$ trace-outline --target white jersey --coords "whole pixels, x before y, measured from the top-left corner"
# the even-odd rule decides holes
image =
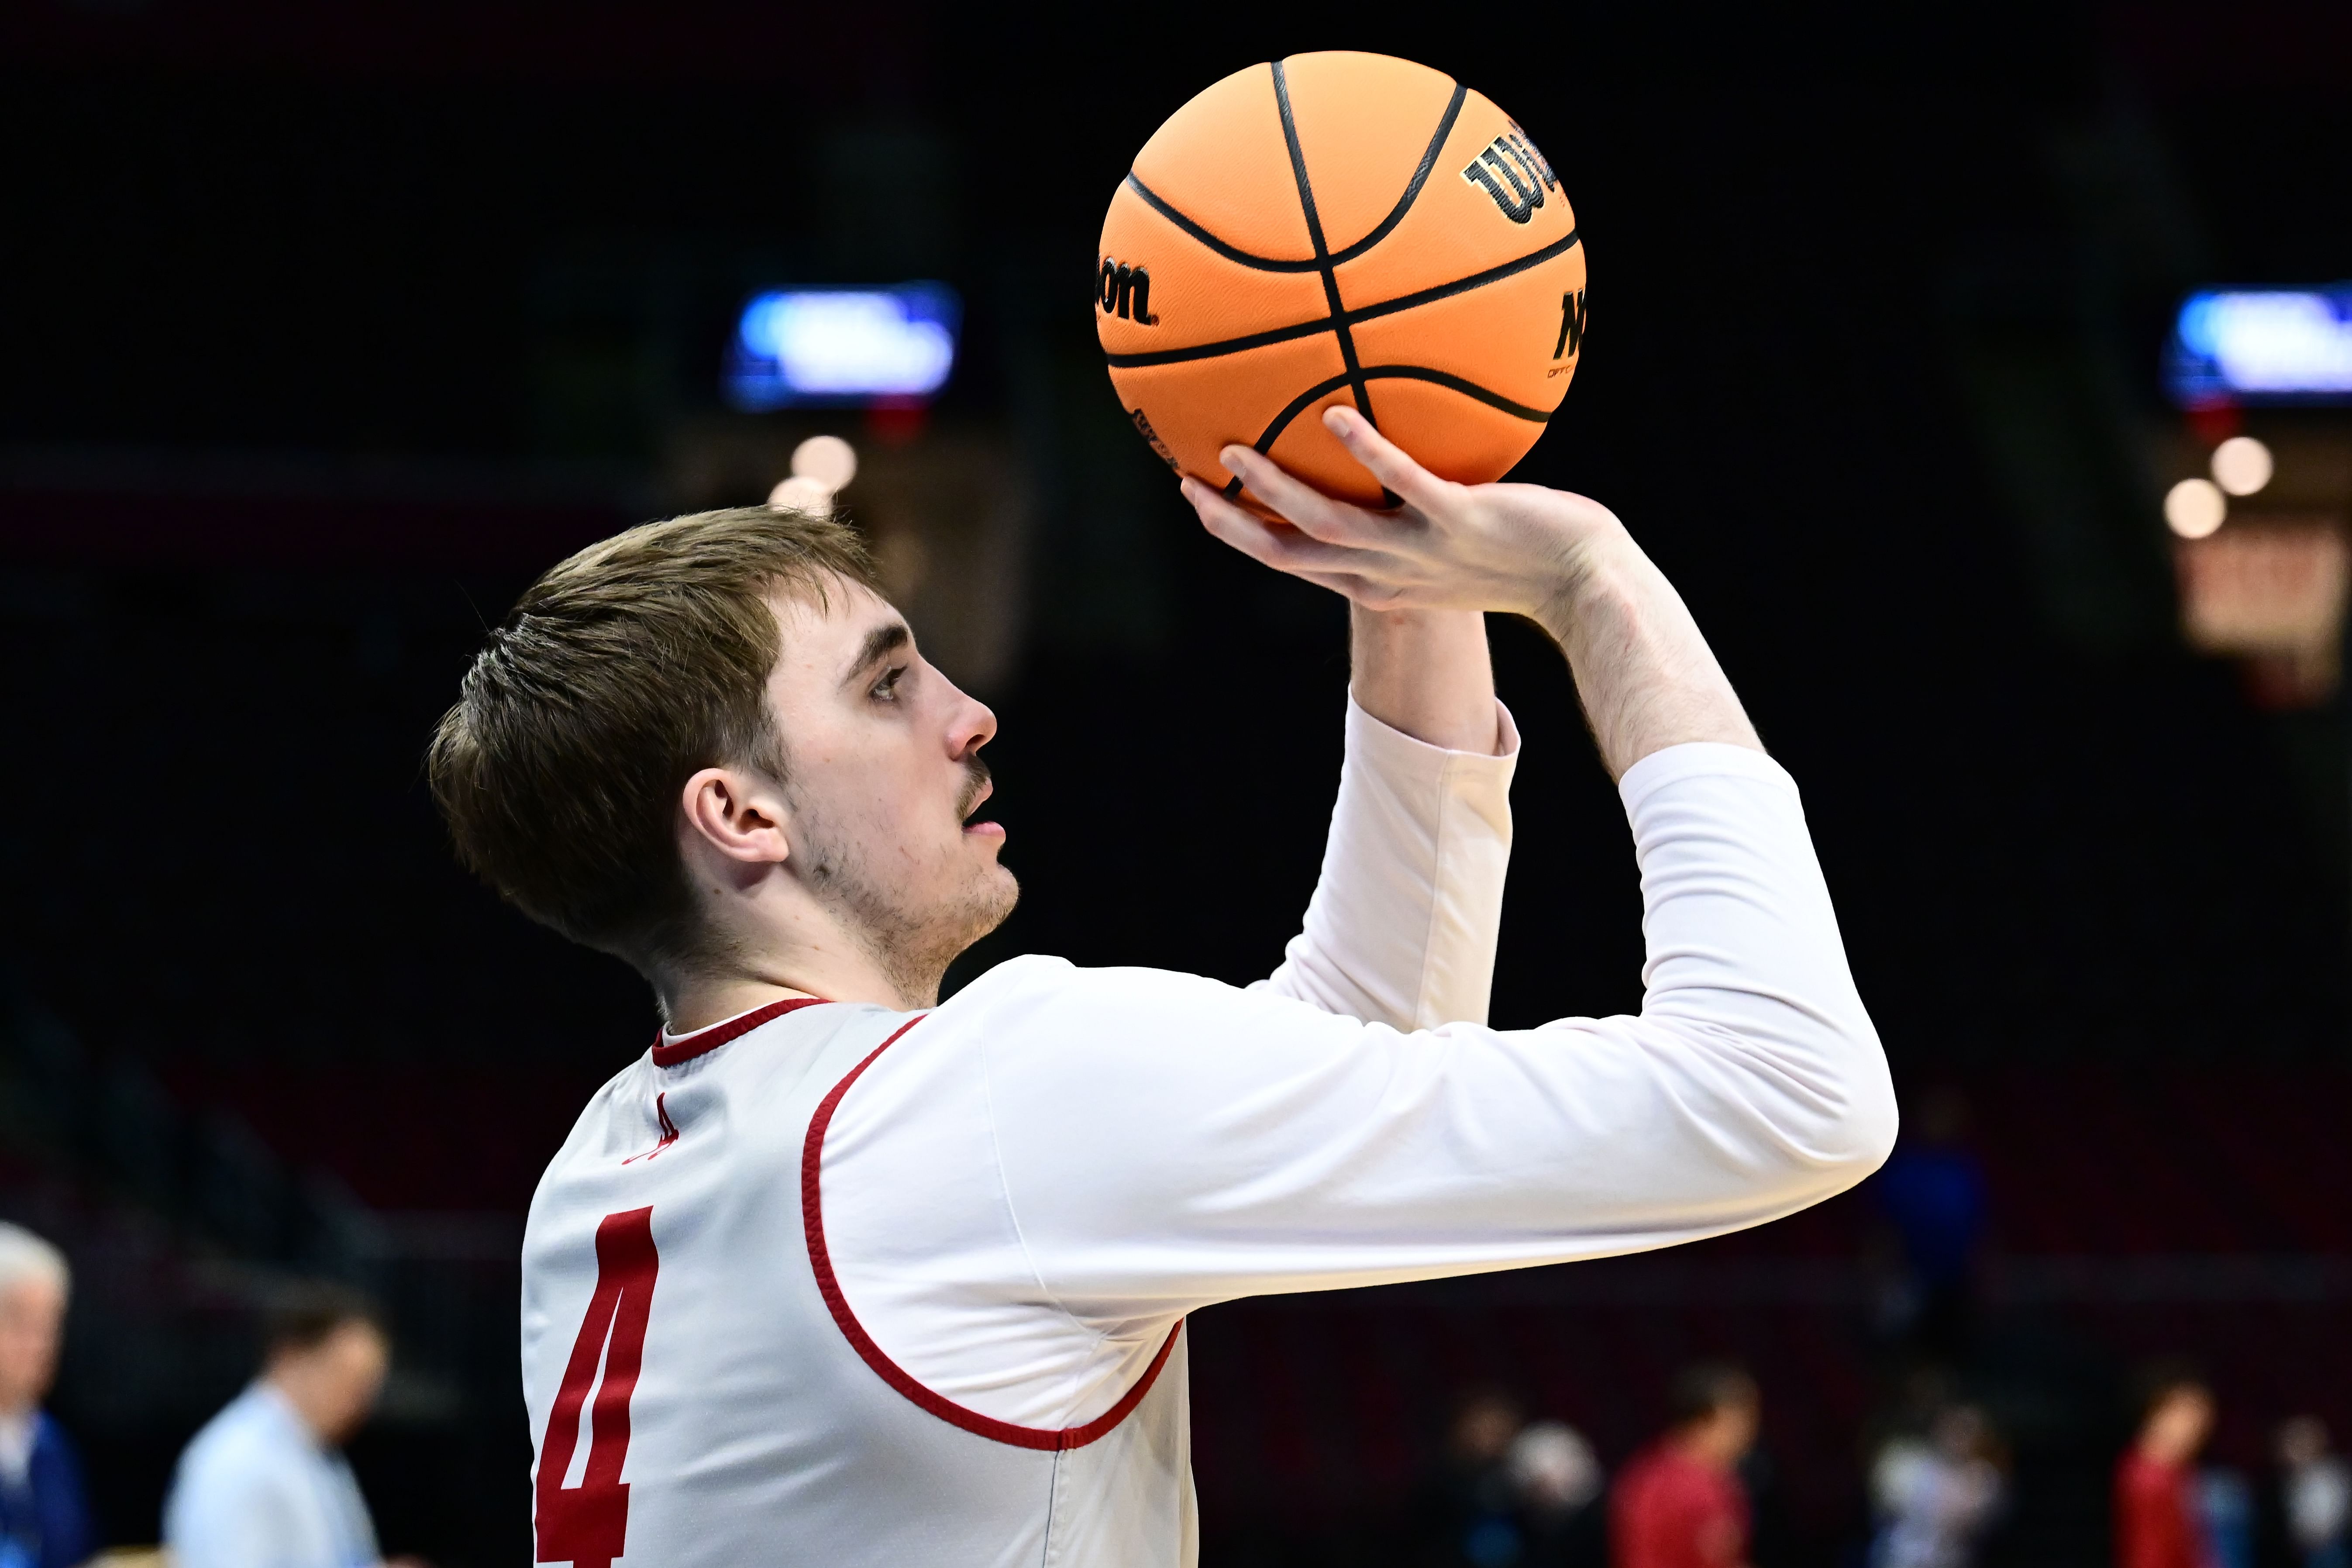
[[[1851,978],[1792,781],[1761,752],[1711,742],[1674,747],[1636,763],[1621,784],[1643,872],[1647,992],[1641,1015],[1499,1032],[1484,1025],[1507,852],[1509,757],[1444,752],[1403,737],[1349,705],[1347,761],[1320,884],[1280,970],[1248,989],[1153,969],[1084,970],[1038,956],[1002,964],[932,1011],[787,1001],[658,1045],[598,1092],[538,1189],[524,1245],[523,1378],[535,1444],[537,1561],[587,1564],[1172,1567],[1195,1561],[1181,1321],[1197,1307],[1244,1296],[1430,1278],[1633,1252],[1766,1222],[1853,1185],[1884,1159],[1895,1126],[1885,1062]]]

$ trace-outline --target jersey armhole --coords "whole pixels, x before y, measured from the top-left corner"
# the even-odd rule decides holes
[[[800,1170],[804,1232],[812,1268],[821,1293],[838,1329],[868,1366],[897,1392],[922,1409],[968,1432],[1009,1446],[1045,1451],[1065,1451],[1088,1446],[1111,1432],[1141,1403],[1160,1376],[1184,1326],[1181,1319],[1172,1328],[1143,1374],[1108,1411],[1080,1426],[1041,1429],[997,1420],[952,1402],[915,1380],[876,1343],[850,1308],[835,1274],[824,1232],[821,1171],[825,1133],[841,1101],[858,1078],[889,1047],[923,1019],[919,1015],[893,1032],[828,1091],[813,1114],[804,1141]]]

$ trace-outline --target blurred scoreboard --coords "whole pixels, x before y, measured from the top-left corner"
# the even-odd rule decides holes
[[[742,309],[727,358],[723,383],[728,403],[737,410],[755,413],[796,406],[860,406],[880,402],[922,403],[944,387],[955,361],[961,305],[954,290],[941,283],[912,282],[882,288],[853,287],[777,289],[756,294]]]
[[[2314,405],[2352,404],[2352,282],[2325,287],[2206,289],[2191,295],[2180,308],[2166,357],[2166,382],[2175,402],[2189,408],[2219,403]]]

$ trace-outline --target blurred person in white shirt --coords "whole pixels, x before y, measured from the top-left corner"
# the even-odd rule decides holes
[[[1517,1493],[1528,1568],[1597,1568],[1607,1557],[1604,1511],[1593,1506],[1603,1491],[1604,1473],[1590,1443],[1574,1427],[1557,1420],[1538,1420],[1525,1426],[1512,1441],[1506,1461]]]
[[[359,1430],[373,1411],[388,1370],[390,1343],[373,1305],[357,1293],[326,1284],[290,1290],[267,1315],[262,1375],[197,1433],[180,1458],[164,1513],[164,1539],[174,1568],[373,1568],[382,1561],[368,1508],[340,1447]]]
[[[1964,1568],[1972,1561],[1975,1543],[1998,1513],[2006,1489],[1995,1442],[1981,1412],[1961,1405],[1943,1411],[1936,1419],[1927,1437],[1896,1437],[1882,1448],[1871,1474],[1874,1501],[1882,1521],[1872,1550],[1872,1568]]]
[[[2296,1568],[2352,1568],[2352,1467],[2331,1449],[2328,1431],[2320,1418],[2305,1414],[2283,1423],[2275,1438],[2286,1539]]]

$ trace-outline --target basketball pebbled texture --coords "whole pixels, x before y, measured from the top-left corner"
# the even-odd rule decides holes
[[[1515,122],[1489,100],[1430,68],[1381,55],[1333,50],[1255,66],[1216,82],[1174,113],[1145,144],[1112,200],[1103,228],[1097,276],[1097,321],[1113,384],[1132,423],[1169,465],[1256,504],[1217,460],[1223,445],[1250,444],[1324,492],[1372,507],[1391,500],[1320,423],[1324,407],[1349,402],[1436,475],[1473,484],[1500,478],[1530,448],[1566,392],[1581,350],[1587,261],[1559,177]]]

